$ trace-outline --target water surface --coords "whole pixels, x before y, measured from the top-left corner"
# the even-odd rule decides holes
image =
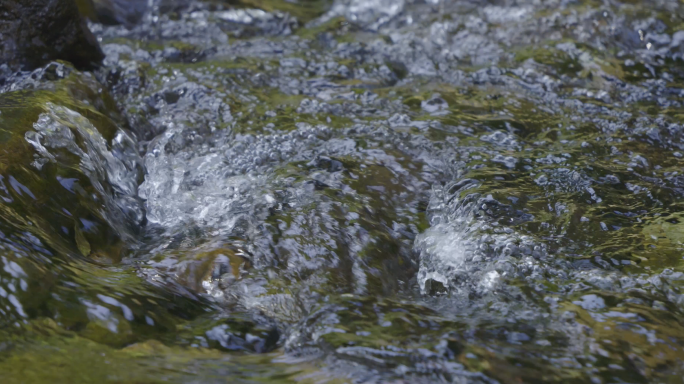
[[[684,39],[683,10],[680,1],[594,1],[334,0],[153,1],[137,15],[89,24],[107,56],[101,69],[89,74],[59,61],[30,73],[3,74],[0,98],[0,375],[1,382],[343,383],[553,383],[680,383],[684,372],[684,223],[683,127],[681,121]]]

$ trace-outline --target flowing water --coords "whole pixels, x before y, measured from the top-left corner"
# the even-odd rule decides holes
[[[0,379],[4,383],[233,383],[439,383],[679,383],[684,382],[684,126],[681,121],[684,90],[684,4],[674,0],[481,0],[151,0],[145,6],[105,0],[121,25],[89,24],[107,56],[101,69],[89,74],[59,61],[27,74],[0,69]]]

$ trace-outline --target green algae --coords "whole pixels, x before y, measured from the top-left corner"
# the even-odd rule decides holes
[[[53,331],[46,334],[45,330],[31,341],[16,346],[9,352],[0,352],[0,381],[12,383],[180,383],[197,380],[208,383],[255,383],[263,382],[274,383],[313,382],[305,377],[311,367],[301,366],[297,368],[287,364],[272,363],[280,355],[276,354],[258,356],[229,356],[212,349],[170,347],[154,340],[129,345],[125,348],[117,349],[111,348],[68,333],[60,335]],[[38,365],[44,369],[35,369]]]
[[[220,323],[242,338],[251,333],[267,336],[271,329],[258,326],[238,312],[224,318],[204,314],[218,311],[183,291],[201,292],[219,254],[229,255],[234,279],[239,282],[276,272],[277,277],[268,279],[263,296],[281,294],[293,297],[317,292],[325,305],[338,306],[336,328],[311,342],[322,350],[378,368],[409,366],[418,358],[410,353],[380,362],[353,354],[353,347],[371,348],[378,359],[391,347],[435,352],[473,372],[481,372],[502,382],[587,382],[589,370],[563,360],[568,336],[550,331],[532,341],[509,343],[505,336],[517,328],[534,336],[536,331],[501,320],[481,323],[477,329],[468,329],[470,319],[441,315],[428,305],[400,302],[414,300],[416,265],[410,242],[392,237],[389,230],[395,224],[414,226],[419,234],[430,227],[425,209],[427,196],[416,196],[409,188],[415,179],[398,176],[385,164],[349,156],[329,159],[341,163],[341,181],[355,192],[351,194],[327,185],[315,184],[318,201],[293,208],[273,209],[265,222],[278,252],[278,264],[256,270],[238,240],[231,238],[216,244],[199,241],[190,249],[156,254],[154,262],[176,258],[188,266],[173,277],[182,287],[172,295],[147,284],[116,256],[71,263],[44,274],[44,267],[14,258],[28,274],[31,285],[21,300],[30,317],[58,318],[57,322],[25,336],[28,342],[12,343],[0,360],[0,381],[17,382],[149,382],[227,381],[292,382],[303,378],[297,365],[273,363],[281,351],[256,357],[249,351],[230,352],[214,342],[208,347],[190,346]],[[337,83],[361,94],[372,84],[377,95],[400,101],[414,121],[440,121],[441,127],[405,129],[414,136],[424,135],[438,146],[455,137],[461,148],[473,147],[468,158],[447,158],[450,162],[468,161],[460,176],[479,180],[478,192],[504,202],[518,199],[510,206],[533,217],[512,224],[503,216],[500,224],[545,243],[567,263],[592,262],[598,257],[616,270],[637,274],[681,270],[684,236],[679,198],[667,188],[651,188],[652,198],[606,183],[594,188],[604,204],[597,204],[586,190],[542,185],[534,181],[555,166],[535,166],[535,175],[524,167],[551,156],[567,158],[567,168],[597,180],[610,175],[649,189],[651,184],[634,177],[626,164],[639,153],[662,168],[647,170],[658,176],[681,169],[681,162],[632,133],[604,135],[594,123],[573,123],[574,110],[551,111],[542,103],[497,86],[463,87],[418,80],[404,89],[337,78]],[[544,291],[535,293],[523,281],[507,280],[533,302],[544,306],[544,295],[561,297],[561,312],[574,315],[584,332],[605,343],[577,353],[601,358],[594,363],[594,374],[607,380],[676,382],[676,365],[681,358],[680,310],[672,303],[657,304],[659,295],[644,292],[608,293],[598,288],[581,293],[601,295],[613,317],[606,320],[574,303],[581,296],[562,297],[567,286],[587,283],[573,280],[560,283],[548,275],[539,281]],[[249,89],[250,100],[233,91],[219,97],[229,105],[234,121],[216,124],[237,134],[265,134],[271,131],[295,131],[297,123],[324,124],[339,131],[363,120],[323,113],[308,115],[296,113],[305,95],[294,95],[251,82],[252,75],[273,73],[279,66],[277,60],[237,57],[210,61],[164,63],[139,69],[150,87],[142,93],[147,98],[176,72],[215,91]],[[97,94],[98,86],[82,86],[72,77],[52,91],[27,91],[0,98],[2,173],[20,174],[33,159],[23,136],[49,102],[71,108],[89,120],[109,141],[122,121],[110,96]],[[578,44],[592,59],[585,63],[555,47],[564,40],[513,49],[513,66],[533,62],[557,79],[570,75],[588,89],[601,89],[601,71],[634,85],[653,78],[644,65],[626,66],[613,49],[603,52]],[[38,214],[17,210],[3,216],[16,227],[34,232],[59,254],[91,256],[99,246],[107,255],[120,253],[102,233],[90,238],[63,217],[41,221],[45,207],[59,198],[50,193],[62,187],[27,176],[18,180],[41,199]],[[322,14],[329,3],[244,0],[235,6],[289,12],[303,24]],[[117,327],[90,317],[79,302],[83,292],[92,301],[113,291],[134,314],[135,321],[126,320],[123,308],[111,307]],[[329,264],[314,270],[290,273],[285,266],[296,250],[283,245],[290,239],[299,245],[325,248]],[[314,28],[300,28],[294,33],[316,45],[316,38],[330,32],[339,43],[363,40],[362,33],[340,17]],[[275,170],[271,177],[286,184],[310,183],[317,172],[332,172],[323,164],[291,162]],[[181,41],[134,41],[121,38],[106,41],[157,52],[171,46],[189,58],[202,52],[199,48]],[[515,132],[522,148],[505,150],[482,142],[479,135],[498,131]],[[678,109],[659,110],[655,102],[631,105],[629,113],[666,114],[674,122],[681,117]],[[436,92],[450,105],[445,115],[428,115],[421,107]],[[355,294],[354,276],[349,272],[354,261],[369,271],[366,292]],[[608,137],[623,157],[610,156],[605,147],[585,149],[579,145]],[[642,327],[663,336],[664,345],[623,330]],[[356,252],[349,249],[350,238],[361,232],[372,240]],[[296,235],[283,233],[303,215],[308,230]],[[413,162],[399,151],[385,151],[407,170]],[[493,161],[497,154],[518,160],[512,169]],[[346,59],[338,63],[369,70],[379,66]],[[611,108],[611,104],[589,97],[575,99],[598,107]],[[400,80],[410,75],[405,68],[385,62]],[[297,308],[315,324],[320,305],[310,310]],[[73,236],[61,236],[56,225],[74,227]],[[437,297],[453,294],[443,286],[430,291]],[[371,138],[356,141],[360,149],[372,149]],[[661,291],[682,288],[679,282],[667,281]],[[73,167],[53,174],[70,177],[79,172]],[[597,2],[584,2],[572,12],[601,5]],[[132,116],[144,116],[143,110],[132,108],[125,112]],[[322,233],[334,237],[334,245],[319,238]],[[283,314],[268,314],[288,322],[296,322]],[[364,230],[339,235],[348,226]],[[483,67],[463,67],[470,75]],[[22,196],[27,210],[34,209],[26,196]],[[154,320],[154,326],[146,325],[145,316]],[[420,169],[408,172],[419,179]],[[332,207],[321,214],[322,203]],[[32,370],[45,365],[53,370]],[[625,305],[624,300],[644,301]]]
[[[3,95],[0,99],[0,122],[3,134],[2,153],[0,157],[0,172],[23,186],[25,194],[15,187],[17,195],[15,204],[2,206],[3,218],[19,227],[32,232],[47,241],[49,245],[61,251],[90,248],[90,244],[99,244],[97,252],[108,254],[114,259],[119,259],[116,230],[106,229],[109,225],[105,223],[98,207],[89,201],[88,194],[97,193],[75,162],[68,165],[64,164],[60,165],[50,162],[39,170],[30,165],[34,160],[33,149],[24,138],[25,134],[32,129],[34,123],[42,113],[49,113],[55,102],[72,108],[84,118],[98,125],[103,136],[111,140],[117,128],[114,122],[92,106],[75,100],[87,100],[89,90],[83,90],[77,83],[65,86],[56,92],[42,91],[23,91]],[[87,220],[93,220],[102,231],[93,235],[82,232],[78,227],[71,238],[65,238],[60,227],[73,228],[74,224],[73,214]],[[79,201],[58,182],[63,179],[77,179],[84,198]],[[46,206],[51,212],[49,217]]]

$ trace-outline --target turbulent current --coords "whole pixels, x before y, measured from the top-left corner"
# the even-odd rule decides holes
[[[0,65],[0,383],[347,383],[684,383],[684,167],[684,4],[677,0],[152,0],[148,1],[102,0],[108,16],[88,22],[105,55],[102,67],[87,73],[59,60],[31,72],[14,72]]]

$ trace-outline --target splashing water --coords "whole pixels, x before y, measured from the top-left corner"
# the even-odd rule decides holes
[[[53,382],[78,376],[85,382],[224,382],[227,376],[238,382],[606,382],[679,382],[682,376],[683,242],[680,206],[684,195],[681,109],[682,6],[678,1],[635,2],[555,1],[400,1],[162,0],[127,8],[125,0],[98,1],[100,20],[89,24],[107,57],[102,68],[90,74],[62,62],[30,72],[10,73],[0,66],[0,378],[4,382]]]

